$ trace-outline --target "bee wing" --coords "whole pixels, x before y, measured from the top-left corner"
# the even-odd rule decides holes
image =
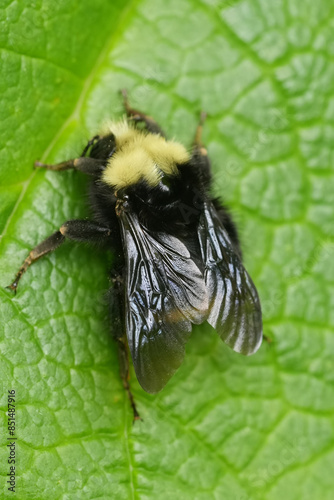
[[[246,355],[256,352],[262,341],[262,319],[260,302],[255,286],[243,265],[240,258],[236,252],[212,202],[205,202],[204,209],[198,228],[198,234],[201,247],[202,257],[205,268],[205,280],[209,296],[209,314],[207,320],[216,330],[224,342],[234,350]]]
[[[208,298],[203,273],[195,262],[186,244],[177,237],[165,233],[151,234],[140,224],[135,214],[123,212],[120,216],[123,241],[126,259],[125,296],[125,320],[128,342],[137,378],[144,390],[151,393],[159,392],[181,364],[185,353],[185,344],[189,337],[193,323],[201,323],[207,318]]]

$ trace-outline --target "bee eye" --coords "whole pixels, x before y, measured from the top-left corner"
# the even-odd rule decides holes
[[[116,147],[113,147],[108,155],[107,159],[109,159],[114,153],[116,149]]]

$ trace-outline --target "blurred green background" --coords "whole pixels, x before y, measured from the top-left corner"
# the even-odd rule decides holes
[[[7,489],[7,390],[15,389],[17,397],[17,499],[73,499],[294,500],[328,500],[333,498],[334,350],[334,223],[333,218],[334,186],[334,93],[333,0],[223,0],[121,1],[37,0],[28,4],[20,0],[2,0],[0,7],[0,232],[0,320],[0,400],[1,432],[0,453],[1,497],[13,495]],[[239,227],[245,263],[258,288],[263,306],[264,332],[273,342],[265,342],[257,354],[247,359],[226,348],[209,325],[194,328],[184,364],[160,395],[146,395],[133,377],[132,385],[143,421],[132,425],[132,413],[119,379],[116,348],[110,338],[106,299],[111,255],[69,242],[28,270],[15,297],[6,288],[29,250],[66,220],[89,216],[86,194],[87,179],[79,173],[33,171],[34,160],[58,161],[78,155],[87,141],[107,118],[120,118],[123,113],[119,89],[128,88],[133,105],[153,115],[170,136],[190,146],[201,108],[209,113],[204,135],[214,169],[214,192],[229,204]]]

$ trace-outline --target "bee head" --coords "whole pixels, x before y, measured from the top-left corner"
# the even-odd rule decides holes
[[[114,133],[108,133],[107,135],[100,137],[99,136],[97,141],[93,143],[89,155],[92,158],[103,160],[108,160],[114,153],[116,149],[116,139]]]

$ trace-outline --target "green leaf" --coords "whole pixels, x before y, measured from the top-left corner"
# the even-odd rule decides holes
[[[37,0],[30,5],[22,1],[3,0],[0,10],[1,103],[0,194],[0,265],[1,287],[0,366],[2,435],[0,446],[1,495],[9,498],[7,479],[8,471],[7,390],[16,390],[16,497],[46,499],[127,499],[330,500],[333,494],[334,424],[334,213],[334,103],[332,90],[334,72],[332,32],[333,1],[232,0],[112,1]],[[170,136],[190,145],[201,108],[210,113],[203,134],[215,170],[214,192],[230,205],[240,230],[245,263],[258,288],[263,306],[264,332],[273,341],[265,342],[257,354],[246,359],[227,348],[208,325],[194,328],[184,364],[160,395],[147,395],[132,376],[132,387],[143,421],[132,425],[132,413],[119,377],[116,347],[110,337],[106,297],[111,255],[69,242],[31,267],[23,278],[15,297],[6,289],[29,250],[67,220],[89,216],[85,195],[87,180],[79,173],[33,171],[34,160],[59,161],[79,155],[88,138],[95,134],[105,119],[123,116],[119,88],[128,88],[133,105],[153,115]]]

